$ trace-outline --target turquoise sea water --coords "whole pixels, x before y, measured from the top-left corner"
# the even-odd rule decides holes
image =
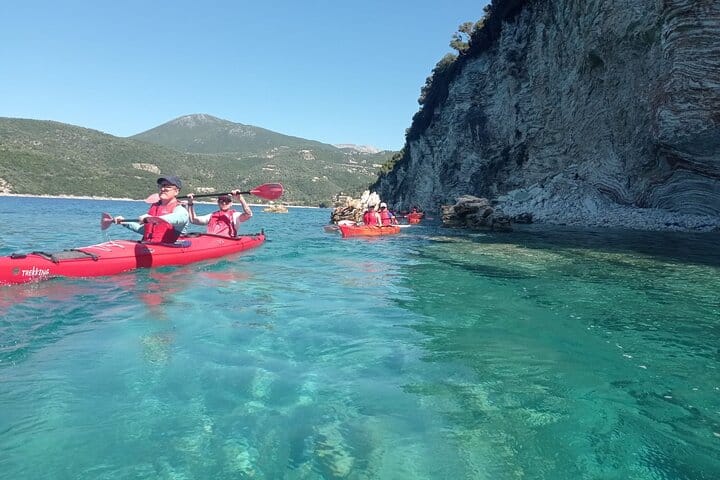
[[[528,228],[511,234],[467,234],[428,224],[406,229],[397,237],[343,240],[322,230],[330,210],[292,209],[288,215],[268,214],[255,207],[255,217],[244,225],[246,233],[264,228],[270,240],[258,249],[211,263],[133,272],[110,278],[53,280],[33,285],[0,287],[0,479],[34,479],[718,479],[720,471],[720,235]],[[36,250],[55,251],[134,235],[120,226],[100,232],[100,212],[132,216],[144,212],[145,204],[132,202],[0,197],[0,255]],[[41,227],[28,227],[30,211]]]

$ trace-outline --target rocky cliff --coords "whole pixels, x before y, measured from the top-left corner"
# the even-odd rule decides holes
[[[373,187],[400,209],[415,204],[434,210],[464,194],[498,199],[505,214],[531,212],[536,220],[554,223],[597,224],[635,226],[652,217],[691,228],[720,224],[720,0],[552,0],[526,2],[519,14],[503,24],[499,37],[482,52],[463,59],[459,72],[450,83],[447,96],[434,110],[431,122],[418,137],[406,143],[402,160]]]

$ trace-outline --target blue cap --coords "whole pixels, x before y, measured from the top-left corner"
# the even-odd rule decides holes
[[[177,176],[173,175],[167,175],[169,176],[164,176],[157,179],[157,183],[158,185],[164,182],[177,186],[179,190],[180,189],[182,188],[182,183],[181,179]]]

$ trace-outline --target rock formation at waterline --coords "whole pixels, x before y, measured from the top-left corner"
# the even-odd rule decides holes
[[[330,223],[337,224],[343,221],[348,221],[356,223],[362,222],[363,214],[368,207],[368,205],[372,205],[376,206],[380,204],[380,198],[376,192],[372,192],[365,190],[359,199],[354,199],[350,197],[344,197],[337,202],[330,215]]]
[[[452,205],[443,205],[441,209],[442,213],[441,217],[443,226],[447,227],[466,228],[473,230],[512,231],[512,223],[509,217],[495,211],[488,199],[466,195],[457,199],[456,203]]]
[[[459,57],[460,71],[450,82],[446,98],[435,107],[429,125],[405,145],[404,157],[373,188],[400,209],[415,204],[437,211],[439,206],[467,194],[499,201],[495,206],[510,216],[528,212],[539,222],[639,226],[651,216],[666,224],[682,218],[680,227],[700,228],[720,225],[720,0],[551,0],[524,2],[524,8],[502,25],[500,36],[482,53]]]

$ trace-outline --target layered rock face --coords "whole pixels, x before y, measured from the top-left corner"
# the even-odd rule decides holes
[[[447,100],[435,110],[433,121],[423,135],[405,146],[409,157],[378,182],[378,192],[400,209],[415,204],[434,210],[464,194],[500,199],[499,207],[509,214],[528,212],[541,221],[593,224],[607,223],[610,212],[637,208],[685,215],[720,217],[720,0],[559,0],[531,3],[510,23],[504,24],[501,38],[486,52],[466,62],[460,74],[450,86]]]

